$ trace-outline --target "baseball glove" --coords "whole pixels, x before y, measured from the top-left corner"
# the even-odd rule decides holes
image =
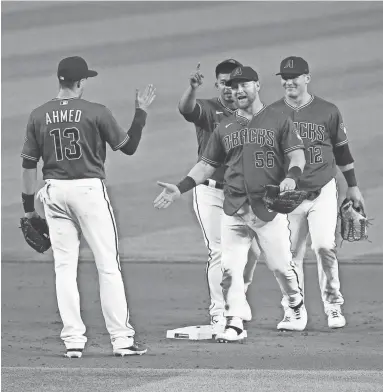
[[[344,240],[351,242],[357,241],[364,240],[368,239],[367,232],[367,226],[370,224],[362,207],[358,208],[354,208],[352,200],[345,199],[340,207],[339,213],[339,217],[341,222],[340,229],[341,235]]]
[[[45,219],[39,217],[33,217],[29,219],[25,217],[20,219],[20,227],[27,243],[35,250],[40,253],[43,253],[49,249],[51,245],[48,226]]]
[[[267,209],[279,213],[286,214],[290,213],[298,207],[308,196],[308,192],[301,190],[293,190],[285,191],[281,193],[279,186],[273,185],[267,185],[262,199]]]

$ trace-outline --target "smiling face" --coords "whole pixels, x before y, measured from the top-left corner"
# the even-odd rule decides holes
[[[307,92],[307,86],[311,79],[311,76],[308,74],[298,75],[300,76],[284,74],[281,77],[281,82],[282,86],[285,90],[285,95],[290,98],[295,99],[300,97]]]
[[[250,107],[257,98],[260,87],[259,81],[242,81],[238,80],[238,81],[234,80],[231,85],[234,99],[238,108],[244,110]]]

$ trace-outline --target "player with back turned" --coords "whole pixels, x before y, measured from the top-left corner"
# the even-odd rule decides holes
[[[193,190],[193,205],[195,213],[201,227],[205,243],[209,253],[206,269],[210,303],[209,311],[211,318],[211,323],[215,331],[222,330],[227,322],[224,316],[224,302],[221,284],[222,280],[221,257],[221,220],[223,213],[223,207],[224,193],[223,195],[225,165],[221,165],[211,176]],[[236,108],[230,87],[226,85],[232,71],[241,64],[233,59],[228,59],[221,62],[216,66],[215,73],[216,79],[215,86],[220,96],[209,99],[196,99],[197,90],[203,82],[204,77],[200,70],[200,64],[190,76],[190,85],[181,97],[179,104],[179,109],[184,118],[195,125],[198,145],[198,158],[199,160],[214,130],[220,122],[233,114]],[[245,270],[245,291],[251,282],[256,262],[260,255],[260,251],[255,241],[249,251],[248,260]]]
[[[104,164],[106,156],[106,143],[114,150],[129,155],[134,154],[141,139],[142,130],[145,125],[148,109],[155,97],[155,88],[149,84],[143,93],[136,91],[136,105],[135,114],[131,127],[127,132],[119,126],[109,109],[100,104],[87,101],[81,98],[88,78],[96,76],[98,72],[89,70],[84,59],[76,56],[63,59],[58,66],[59,93],[56,97],[31,112],[27,126],[25,142],[21,154],[23,159],[22,196],[26,218],[31,220],[38,216],[34,208],[34,194],[36,190],[37,172],[37,163],[42,157],[43,163],[42,169],[45,186],[37,193],[43,203],[53,252],[56,281],[56,291],[58,306],[63,325],[61,336],[66,348],[66,356],[72,358],[81,358],[87,340],[86,329],[80,314],[80,301],[77,283],[77,273],[80,239],[83,234],[93,253],[99,276],[101,307],[113,348],[114,355],[119,356],[143,354],[148,350],[134,340],[135,332],[129,321],[129,313],[121,271],[118,247],[117,229],[113,211],[104,182],[105,174]]]
[[[288,215],[292,237],[292,248],[295,262],[303,287],[303,261],[306,249],[307,236],[311,235],[312,248],[315,253],[317,260],[319,282],[324,308],[330,328],[341,328],[347,323],[341,308],[344,302],[340,289],[339,273],[335,247],[335,235],[338,212],[337,205],[336,166],[340,168],[348,185],[346,198],[351,200],[355,207],[364,207],[363,197],[358,187],[354,169],[354,160],[351,154],[345,126],[341,115],[336,105],[310,93],[307,88],[311,80],[308,63],[302,57],[290,56],[281,61],[280,68],[281,84],[285,91],[284,97],[270,106],[279,111],[289,115],[296,126],[305,145],[306,150],[306,165],[303,174],[300,178],[298,184],[299,189],[309,191],[311,195],[310,199],[305,201]],[[286,304],[286,296],[282,301],[285,309],[285,318],[278,326],[279,329],[294,330],[291,315],[291,311]]]

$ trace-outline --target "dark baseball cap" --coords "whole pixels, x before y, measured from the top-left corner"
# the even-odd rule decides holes
[[[280,72],[275,75],[290,75],[299,76],[303,74],[308,74],[309,72],[309,67],[307,62],[301,57],[294,56],[290,56],[282,60],[282,61],[280,65]]]
[[[89,70],[86,61],[82,57],[76,56],[68,57],[61,60],[58,66],[57,77],[58,75],[59,80],[66,81],[78,81],[85,78],[94,77],[99,73],[93,70]]]
[[[242,65],[241,63],[234,59],[228,59],[219,63],[216,67],[215,72],[217,78],[219,73],[226,73],[230,72],[234,69]]]
[[[257,72],[250,67],[248,66],[240,66],[236,68],[231,72],[229,80],[226,83],[227,86],[231,86],[231,85],[234,80],[243,81],[258,81],[259,79]]]

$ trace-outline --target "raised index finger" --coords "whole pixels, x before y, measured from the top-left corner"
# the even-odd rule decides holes
[[[197,69],[198,72],[200,69],[200,61],[197,65],[196,69]]]

